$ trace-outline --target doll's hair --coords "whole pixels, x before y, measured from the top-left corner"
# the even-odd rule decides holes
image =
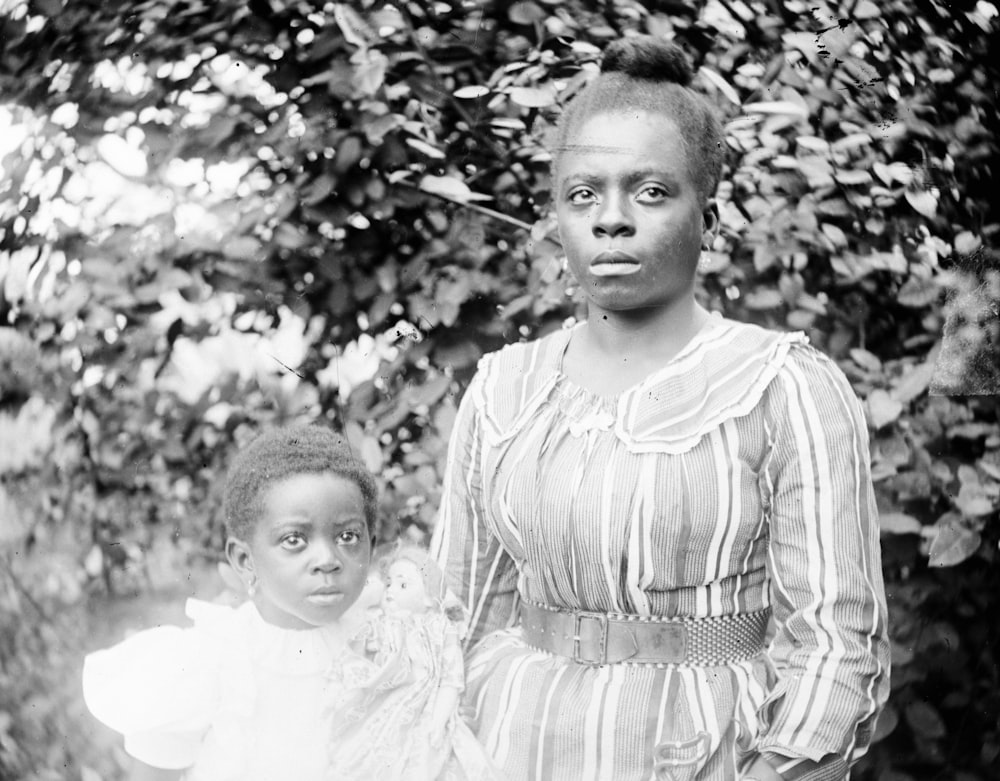
[[[683,140],[690,173],[703,200],[714,195],[721,177],[725,154],[722,126],[715,110],[705,98],[691,87],[693,72],[689,60],[678,45],[650,36],[643,35],[619,39],[608,45],[603,54],[600,73],[571,100],[558,121],[553,144],[554,174],[558,177],[560,157],[571,143],[572,136],[587,119],[600,114],[622,114],[642,112],[661,115],[675,123]]]
[[[224,518],[228,534],[243,540],[249,539],[263,511],[264,497],[269,489],[286,478],[304,474],[333,474],[357,484],[362,496],[366,522],[369,533],[375,530],[377,511],[377,488],[373,476],[352,454],[345,440],[328,428],[318,425],[274,428],[260,435],[237,454],[228,472],[224,495]]]

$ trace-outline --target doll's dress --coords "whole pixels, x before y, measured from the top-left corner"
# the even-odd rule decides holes
[[[281,629],[265,622],[251,602],[234,608],[189,599],[185,611],[195,624],[189,628],[165,626],[138,632],[117,645],[86,656],[82,685],[86,704],[96,718],[123,735],[127,753],[154,767],[185,769],[184,781],[319,781],[326,778],[329,734],[327,700],[331,697],[330,660],[349,655],[337,626],[302,630]]]
[[[448,720],[443,740],[436,746],[431,745],[431,720],[438,692],[445,687],[464,688],[463,660],[458,627],[444,613],[432,612],[403,616],[372,615],[363,637],[371,660],[337,665],[332,675],[337,696],[328,703],[334,721],[329,781],[348,779],[355,781],[499,781],[502,777],[457,711]]]

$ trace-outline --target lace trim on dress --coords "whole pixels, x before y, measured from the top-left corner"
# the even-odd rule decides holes
[[[793,345],[809,343],[804,333],[781,333],[717,317],[678,354],[660,369],[613,400],[602,397],[572,383],[560,371],[561,357],[571,337],[571,330],[562,330],[531,343],[510,345],[483,358],[469,392],[482,414],[486,441],[494,447],[513,438],[546,402],[554,401],[572,422],[570,434],[577,435],[590,430],[613,430],[626,447],[633,453],[660,452],[679,454],[692,450],[705,435],[727,421],[748,414],[759,402],[784,363]]]

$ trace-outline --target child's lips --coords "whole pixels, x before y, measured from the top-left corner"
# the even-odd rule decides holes
[[[339,603],[344,599],[344,593],[334,589],[323,588],[312,592],[307,598],[311,603],[322,606],[327,606]]]

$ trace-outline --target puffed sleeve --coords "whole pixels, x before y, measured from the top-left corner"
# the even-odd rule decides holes
[[[449,446],[441,506],[431,545],[431,551],[445,574],[450,588],[458,598],[469,618],[469,631],[465,638],[465,648],[469,647],[491,631],[512,625],[516,621],[518,602],[516,587],[517,575],[515,564],[488,526],[484,511],[483,462],[485,451],[482,414],[474,400],[481,390],[482,368],[472,382],[460,404]]]
[[[83,671],[83,693],[87,707],[97,719],[124,736],[124,747],[129,754],[151,766],[168,769],[184,769],[195,762],[218,702],[220,661],[217,645],[200,630],[174,627],[159,627],[134,634],[116,646],[90,654],[85,659]]]
[[[889,655],[886,608],[881,563],[878,520],[870,474],[869,440],[862,408],[842,372],[826,356],[807,346],[795,346],[769,391],[769,458],[765,474],[770,502],[770,570],[776,632],[770,653],[779,671],[779,681],[761,709],[762,735],[758,746],[766,758],[803,758],[789,778],[845,778],[848,766],[868,749],[876,718],[888,696]]]

